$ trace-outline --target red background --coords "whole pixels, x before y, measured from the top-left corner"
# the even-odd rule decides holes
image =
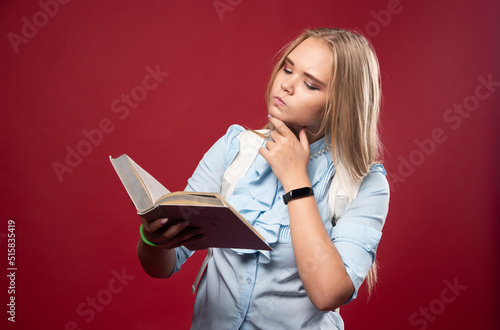
[[[0,7],[1,178],[0,241],[0,299],[2,327],[61,329],[77,324],[80,329],[188,329],[194,299],[189,290],[202,257],[201,253],[185,265],[183,271],[170,280],[154,280],[144,274],[135,255],[139,221],[107,157],[127,153],[171,190],[181,190],[205,151],[234,123],[257,129],[267,121],[264,94],[274,54],[303,28],[320,26],[356,28],[369,37],[377,50],[381,66],[384,101],[381,130],[386,149],[385,162],[392,188],[390,211],[378,253],[381,266],[379,283],[368,303],[365,287],[357,300],[341,309],[348,329],[494,329],[498,321],[499,196],[498,181],[499,142],[498,133],[500,94],[500,44],[498,40],[500,6],[492,1],[392,1],[265,1],[233,0],[209,1],[73,1],[51,7],[53,17],[38,13],[43,9],[37,1],[2,1]],[[7,322],[7,220],[16,221],[16,323]],[[139,94],[148,66],[169,74],[146,95]],[[112,102],[133,91],[142,99],[128,114],[112,111]],[[66,166],[67,147],[89,154],[57,176],[53,168],[54,161]],[[464,103],[473,111],[464,110],[460,123],[451,109]],[[490,90],[480,86],[479,76],[498,82]],[[96,131],[103,120],[110,125],[100,138]],[[9,40],[24,33],[30,36],[17,45]],[[124,272],[128,278],[119,283],[113,272]],[[226,11],[218,13],[213,4],[226,3]],[[94,132],[92,146],[82,131]],[[37,33],[24,26],[35,20]],[[447,282],[458,285],[454,292],[448,288]],[[97,298],[94,309],[86,304]],[[481,101],[474,95],[478,87]]]

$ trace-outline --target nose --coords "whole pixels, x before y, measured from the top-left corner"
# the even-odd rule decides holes
[[[292,77],[286,77],[289,79],[284,79],[281,85],[281,89],[285,92],[289,94],[293,94],[294,90],[294,81]]]

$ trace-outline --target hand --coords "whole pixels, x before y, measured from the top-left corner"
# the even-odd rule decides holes
[[[270,120],[276,129],[270,133],[271,140],[266,142],[266,148],[261,147],[259,150],[260,153],[270,165],[275,175],[283,186],[286,192],[295,189],[311,185],[307,173],[307,169],[310,153],[309,148],[309,144],[305,129],[303,127],[299,132],[299,140],[295,135],[282,121],[270,116]]]
[[[199,228],[192,227],[188,227],[189,221],[185,219],[173,224],[170,223],[174,222],[167,218],[160,218],[153,221],[149,221],[142,217],[141,218],[143,226],[143,231],[144,235],[149,242],[156,243],[161,247],[167,249],[172,249],[206,238]]]

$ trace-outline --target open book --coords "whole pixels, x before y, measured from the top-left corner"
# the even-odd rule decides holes
[[[148,220],[152,221],[159,218],[168,218],[167,226],[185,219],[191,220],[189,226],[201,228],[202,232],[206,235],[206,239],[185,245],[189,249],[194,250],[205,249],[211,247],[252,249],[263,250],[272,250],[261,235],[218,193],[210,193],[188,192],[181,191],[172,193],[162,185],[152,176],[135,163],[131,158],[124,154],[114,160],[110,155],[110,160],[137,210],[139,215]]]

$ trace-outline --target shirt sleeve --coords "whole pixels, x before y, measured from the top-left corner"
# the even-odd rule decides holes
[[[390,192],[388,183],[382,165],[377,165],[363,180],[360,187],[358,195],[347,207],[342,216],[333,229],[332,236],[332,240],[344,263],[347,272],[351,279],[355,289],[348,302],[356,298],[358,290],[368,273],[375,259],[377,247],[381,238],[382,230],[387,216],[388,210]]]
[[[246,129],[238,125],[230,126],[225,135],[218,140],[205,154],[199,163],[192,176],[188,181],[185,191],[220,193],[222,179],[225,171],[235,158],[239,150],[239,141],[236,137]],[[180,270],[181,265],[195,252],[182,246],[176,249],[176,264],[172,274]]]
[[[222,178],[226,169],[233,161],[239,150],[239,142],[237,138],[238,135],[246,129],[238,125],[231,125],[225,135],[218,140],[205,154],[192,175],[185,190],[188,191],[209,192],[220,193]]]

